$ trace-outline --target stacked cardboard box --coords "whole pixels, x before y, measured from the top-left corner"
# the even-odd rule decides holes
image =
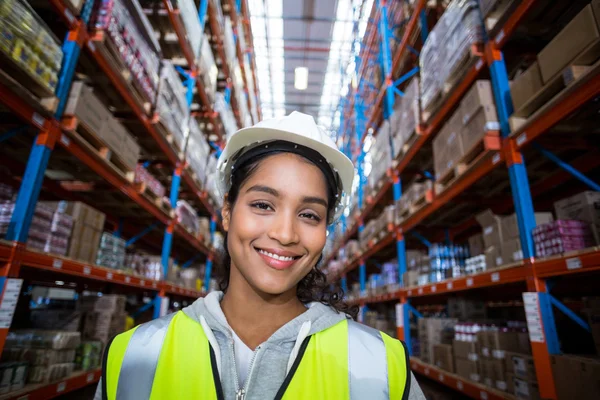
[[[79,122],[84,124],[87,130],[91,131],[95,137],[103,143],[112,153],[117,155],[122,163],[128,167],[132,172],[135,168],[140,155],[140,148],[136,141],[122,124],[114,118],[106,106],[96,97],[91,88],[86,85],[81,81],[73,82],[64,114],[67,116],[76,116]]]
[[[49,253],[61,255],[66,255],[69,241],[73,227],[73,218],[60,210],[56,210],[53,215],[52,224],[48,238],[44,247],[44,251]]]
[[[455,318],[462,321],[481,319],[486,318],[486,312],[485,303],[482,301],[469,299],[462,297],[453,297],[448,299],[447,308],[448,306],[448,314],[451,318]]]
[[[578,220],[586,222],[590,225],[594,239],[596,245],[600,245],[600,192],[586,191],[576,195],[559,201],[554,204],[555,213],[557,219],[563,219]],[[600,8],[600,1],[597,1],[598,5]]]
[[[600,398],[600,360],[596,358],[592,358],[569,355],[555,355],[550,357],[553,368],[554,379],[558,400],[564,400],[571,399],[594,400]]]
[[[433,363],[434,351],[434,346],[440,344],[451,344],[454,336],[454,327],[458,320],[451,318],[420,318],[418,322],[418,333],[421,350],[420,358],[425,362],[429,363]]]
[[[434,139],[432,144],[433,148],[433,163],[435,176],[439,179],[456,166],[457,161],[461,158],[463,154],[460,141],[460,136],[463,124],[460,109],[457,109],[440,131]]]
[[[99,341],[105,344],[113,337],[125,330],[125,325],[126,315],[125,310],[126,300],[125,296],[115,295],[105,295],[103,296],[88,296],[81,299],[80,307],[84,314],[84,318],[82,336],[84,340],[88,340]]]
[[[96,264],[115,269],[122,269],[125,265],[125,251],[126,245],[125,240],[110,233],[104,232],[101,238],[96,260]]]
[[[394,159],[398,159],[403,152],[403,147],[411,137],[421,122],[419,83],[419,77],[414,77],[404,90],[404,96],[398,98],[395,103],[393,112],[390,118],[390,132],[392,137],[393,147],[393,155]]]
[[[44,251],[50,237],[54,213],[52,209],[39,202],[36,206],[30,227],[27,242],[27,248]],[[0,236],[3,236],[8,230],[15,207],[15,202],[5,202],[0,204]]]
[[[520,236],[516,213],[511,215],[503,217],[501,222],[502,226],[501,228],[503,240],[501,246],[501,256],[504,263],[509,263],[522,260],[523,256],[521,247]],[[535,218],[537,226],[549,223],[553,221],[553,217],[551,213],[535,213]]]
[[[379,187],[378,184],[391,166],[392,161],[392,157],[390,145],[390,125],[386,123],[381,126],[376,137],[374,139],[370,150],[371,160],[373,160],[371,172],[368,177],[368,187],[371,192],[378,192]]]
[[[72,202],[62,201],[53,204],[53,206],[67,214],[73,218],[73,226],[71,238],[67,255],[71,258],[90,263],[94,263],[96,258],[105,220],[105,214],[100,212],[85,204],[80,202]]]

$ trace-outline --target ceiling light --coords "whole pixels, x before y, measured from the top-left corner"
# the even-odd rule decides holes
[[[295,68],[295,78],[294,87],[298,90],[305,90],[307,89],[308,77],[308,68],[304,67],[299,67]]]

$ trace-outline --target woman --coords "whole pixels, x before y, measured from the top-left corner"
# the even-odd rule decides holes
[[[312,117],[296,112],[284,118],[264,121],[253,127],[240,130],[230,139],[219,160],[218,167],[221,188],[226,195],[222,215],[226,238],[226,257],[220,292],[212,292],[182,311],[145,324],[114,339],[105,355],[102,382],[96,395],[110,400],[153,399],[424,399],[423,395],[409,369],[407,353],[401,342],[375,330],[354,322],[347,314],[354,312],[342,301],[343,291],[328,287],[324,274],[316,268],[325,244],[327,225],[335,220],[346,206],[354,175],[353,164],[316,125]]]

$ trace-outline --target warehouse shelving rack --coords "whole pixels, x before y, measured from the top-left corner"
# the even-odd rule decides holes
[[[600,94],[600,71],[594,69],[527,120],[523,126],[514,132],[510,131],[508,120],[513,111],[506,68],[504,64],[502,49],[535,4],[535,0],[520,1],[514,2],[510,13],[493,37],[486,40],[484,51],[478,54],[438,111],[432,116],[427,124],[419,127],[417,137],[403,157],[388,173],[384,184],[374,197],[368,196],[363,210],[350,221],[351,225],[325,263],[329,261],[350,238],[363,229],[363,224],[390,189],[393,189],[393,201],[399,200],[401,195],[401,177],[421,149],[436,135],[455,107],[480,74],[486,69],[490,76],[500,124],[501,145],[496,149],[486,151],[477,164],[436,195],[432,192],[433,200],[395,226],[389,226],[386,236],[345,266],[342,272],[335,276],[329,276],[330,280],[341,279],[342,287],[347,288],[346,274],[358,267],[361,293],[366,290],[366,260],[396,241],[400,281],[406,271],[404,238],[429,216],[446,206],[461,193],[504,164],[508,168],[512,195],[520,232],[530,233],[535,226],[532,193],[542,193],[574,176],[596,190],[598,186],[578,171],[577,166],[584,171],[598,166],[597,155],[588,152],[568,165],[550,154],[550,158],[564,170],[530,188],[522,152],[548,130]],[[411,350],[409,327],[411,312],[418,317],[419,313],[410,303],[410,299],[425,296],[438,296],[453,292],[515,284],[525,285],[537,314],[535,325],[542,333],[541,338],[531,342],[541,398],[557,399],[550,359],[551,355],[561,354],[551,305],[555,305],[573,319],[578,318],[550,294],[548,279],[600,271],[600,249],[594,248],[550,258],[536,258],[531,234],[520,234],[524,261],[479,274],[411,288],[403,288],[394,293],[358,299],[352,303],[363,306],[372,303],[398,301],[396,308],[398,338],[404,340]],[[363,196],[362,144],[368,131],[375,128],[382,115],[389,116],[392,112],[396,87],[395,82],[403,82],[408,78],[404,75],[394,82],[392,78],[402,57],[406,56],[409,39],[417,27],[417,20],[421,23],[423,43],[427,37],[425,1],[417,1],[397,52],[392,59],[389,46],[390,31],[387,21],[386,0],[378,0],[373,8],[371,22],[364,40],[366,45],[357,61],[359,85],[355,92],[350,87],[346,110],[341,125],[343,135],[354,124],[356,138],[344,137],[344,148],[349,147],[351,140],[355,143],[354,157],[359,161],[359,205]],[[411,363],[413,370],[474,398],[511,398],[507,394],[473,383],[412,358]],[[358,106],[362,80],[368,79],[363,75],[375,34],[380,34],[384,81],[384,85],[379,91],[374,104]],[[453,237],[478,224],[472,218],[459,225],[438,235],[438,239]],[[373,110],[366,123],[364,113],[365,108]],[[511,211],[510,199],[504,199],[508,205],[504,211]],[[348,224],[345,219],[341,225],[345,228]]]
[[[28,249],[25,245],[34,210],[44,181],[44,176],[51,155],[56,146],[60,146],[154,218],[158,221],[132,237],[127,244],[135,242],[161,224],[166,226],[162,247],[162,256],[165,275],[174,235],[183,240],[197,255],[182,265],[188,266],[201,255],[207,259],[206,280],[210,279],[214,250],[192,235],[178,222],[173,213],[160,207],[139,192],[138,188],[118,171],[100,160],[94,152],[72,140],[62,117],[81,50],[86,49],[122,98],[130,107],[146,133],[155,143],[173,169],[170,192],[171,207],[175,208],[182,179],[197,200],[212,216],[210,226],[211,234],[216,231],[218,218],[216,211],[209,201],[207,194],[197,183],[180,158],[157,129],[157,118],[148,116],[132,96],[126,84],[98,49],[97,43],[102,37],[88,34],[86,26],[91,14],[92,1],[86,0],[80,17],[76,18],[62,0],[50,0],[50,4],[66,25],[68,32],[63,47],[64,59],[56,95],[59,102],[56,113],[52,114],[11,87],[0,82],[0,100],[9,111],[38,131],[27,162],[6,241],[0,241],[0,282],[2,290],[0,302],[5,301],[6,287],[21,275],[22,267],[46,273],[50,272],[54,276],[61,275],[88,282],[103,282],[122,287],[157,293],[153,303],[155,317],[159,316],[161,299],[168,294],[183,298],[193,299],[202,296],[202,292],[173,285],[165,281],[153,281],[114,270]],[[188,102],[192,101],[192,91],[195,85],[202,104],[204,114],[217,130],[216,115],[211,106],[201,80],[195,79],[197,71],[194,60],[179,19],[169,0],[163,0],[182,49],[191,67],[186,84],[188,88]],[[50,398],[98,381],[100,374],[98,370],[86,374],[74,376],[58,383],[35,388],[25,394],[20,392],[19,397],[25,395],[29,398]],[[208,16],[210,23],[214,25],[214,11],[209,4],[209,0],[202,0],[199,15],[201,22]],[[78,200],[77,195],[67,191],[46,179],[46,186],[51,187],[56,194],[67,194],[68,198]],[[3,348],[12,314],[10,320],[0,330],[0,352]],[[115,234],[122,234],[124,221],[118,220]],[[13,130],[0,137],[1,142],[17,133]],[[230,15],[235,15],[240,6],[239,2],[229,10]],[[252,62],[252,79],[256,80],[254,66]],[[241,8],[247,13],[247,6],[244,1]],[[219,145],[223,144],[222,135]]]

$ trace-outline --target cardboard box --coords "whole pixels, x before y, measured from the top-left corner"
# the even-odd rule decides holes
[[[94,95],[93,90],[81,81],[77,81],[72,84],[70,93],[65,108],[64,115],[77,117],[80,122],[82,122],[94,133],[101,136],[103,131],[109,120],[113,118],[110,112],[98,98]]]
[[[519,238],[515,238],[506,241],[502,243],[501,250],[501,256],[504,263],[510,263],[522,260],[523,259],[523,255],[520,240]]]
[[[506,382],[507,375],[507,365],[505,360],[497,359],[488,359],[488,365],[492,372],[492,387],[497,387],[499,386],[498,382]],[[502,384],[499,385],[502,386]]]
[[[434,168],[435,175],[439,178],[456,165],[456,163],[463,155],[460,139],[460,135],[462,128],[462,115],[458,109],[442,128],[433,141],[433,146]]]
[[[448,299],[448,315],[452,318],[456,318],[460,320],[485,319],[486,313],[485,303],[482,301],[474,300],[463,298],[455,298],[453,297]]]
[[[453,351],[455,358],[461,358],[468,359],[472,361],[477,361],[479,358],[479,344],[476,342],[471,342],[453,340]]]
[[[482,234],[477,234],[472,236],[468,239],[470,255],[472,257],[483,254],[485,249],[483,239],[483,234],[481,233]]]
[[[506,240],[520,237],[519,236],[519,230],[516,213],[506,216],[501,217],[501,220],[503,239]],[[552,213],[535,213],[536,226],[552,222],[554,221]],[[531,234],[531,232],[528,233]]]
[[[519,399],[524,399],[539,400],[540,398],[539,391],[539,387],[537,383],[519,379],[515,377],[513,381],[514,385],[515,396]]]
[[[502,255],[501,250],[499,247],[493,246],[491,247],[490,247],[485,250],[486,264],[486,268],[492,268],[498,266],[500,266],[504,264]]]
[[[472,361],[465,359],[455,358],[456,370],[456,374],[466,379],[476,382],[481,382],[480,365],[478,361]]]
[[[519,348],[518,353],[526,355],[531,355],[532,353],[532,349],[528,331],[523,331],[525,332],[517,332],[518,348]]]
[[[565,26],[543,50],[538,55],[538,61],[543,82],[547,83],[556,75],[562,73],[563,69],[585,49],[600,38],[600,0],[594,0],[591,4],[587,6]],[[584,61],[593,61],[593,57],[589,60],[581,60]]]
[[[477,215],[476,216],[476,220],[482,226],[484,244],[486,248],[493,246],[500,245],[503,241],[502,229],[501,222],[501,218],[493,213],[490,209],[489,209]]]
[[[536,372],[533,357],[528,355],[520,354],[510,354],[510,360],[513,374],[518,378],[521,379],[534,382],[538,380],[537,379]]]
[[[462,115],[462,123],[466,126],[476,114],[483,110],[486,120],[491,121],[498,121],[496,112],[494,99],[490,80],[477,80],[466,94],[461,102],[460,107]]]
[[[472,150],[484,137],[489,131],[499,131],[500,128],[496,114],[495,106],[491,105],[485,105],[476,112],[471,118],[467,125],[461,129],[460,134],[461,153],[466,154]]]
[[[507,372],[506,379],[506,388],[504,389],[498,387],[499,390],[502,390],[510,394],[514,394],[515,390],[514,383],[515,375],[511,372]]]
[[[558,399],[570,399],[597,400],[600,396],[600,360],[597,358],[589,358],[577,356],[565,355],[551,356],[554,378]]]
[[[499,359],[505,358],[504,352],[519,352],[519,342],[517,332],[509,331],[493,331],[487,333],[489,347],[492,352],[492,357]]]
[[[103,133],[107,140],[110,140],[111,145],[110,146],[114,153],[117,154],[121,161],[133,170],[135,169],[139,156],[140,149],[135,140],[131,136],[128,130],[116,119],[112,118],[109,122]]]
[[[442,344],[434,345],[433,351],[434,357],[434,365],[442,369],[451,373],[454,373],[454,361],[452,347],[451,345]]]
[[[481,331],[477,333],[477,340],[479,352],[480,356],[483,357],[487,358],[491,357],[491,353],[489,339],[489,332],[483,331]]]
[[[528,116],[537,110],[533,107],[523,108],[532,97],[543,87],[541,75],[538,62],[536,61],[524,72],[515,78],[510,86],[511,95],[514,109],[521,115]]]
[[[485,385],[489,387],[494,387],[495,378],[494,377],[494,373],[491,361],[492,360],[483,358],[479,361],[480,369],[480,374],[481,382]]]
[[[419,271],[415,270],[411,270],[413,271],[409,271],[405,272],[404,277],[404,282],[405,286],[409,287],[418,286]]]
[[[600,245],[600,193],[592,191],[585,191],[574,196],[558,201],[554,203],[555,213],[557,219],[567,219],[584,221],[589,223],[595,240],[596,245]]]

